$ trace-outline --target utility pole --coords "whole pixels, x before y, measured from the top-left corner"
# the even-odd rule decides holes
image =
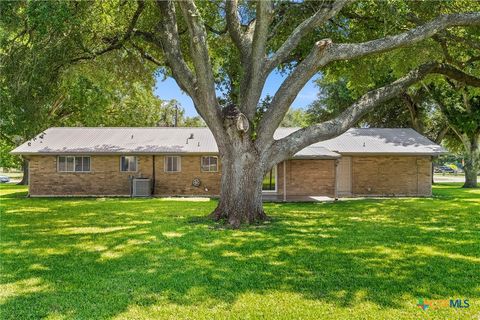
[[[177,127],[178,115],[178,104],[175,104],[174,106],[175,110],[174,125],[174,127]]]

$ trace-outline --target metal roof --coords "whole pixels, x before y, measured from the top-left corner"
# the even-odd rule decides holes
[[[346,132],[335,138],[310,145],[310,147],[318,146],[345,155],[357,155],[361,154],[370,155],[384,154],[421,155],[438,155],[447,153],[447,150],[410,128],[351,128]],[[275,138],[280,139],[300,128],[280,128],[276,131]]]
[[[48,129],[15,149],[10,153],[23,155],[34,154],[157,154],[169,153],[174,154],[194,153],[198,154],[213,153],[218,153],[218,149],[213,136],[208,128],[164,127],[151,127],[147,128],[135,127],[120,127],[116,128],[96,127],[59,127]],[[342,154],[419,154],[430,155],[446,153],[444,149],[411,129],[350,129],[339,137],[326,141],[313,144],[297,153],[294,158],[338,158]],[[299,129],[297,128],[278,128],[275,134],[277,140]]]

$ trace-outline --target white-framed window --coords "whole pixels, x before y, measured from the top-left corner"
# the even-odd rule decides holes
[[[201,171],[204,172],[218,172],[218,157],[216,156],[202,156],[201,159]]]
[[[57,172],[91,172],[91,161],[90,156],[58,156],[57,163]]]
[[[277,166],[275,165],[265,176],[263,180],[262,189],[263,192],[276,192],[277,190]]]
[[[179,156],[165,156],[165,160],[164,171],[167,172],[180,172],[181,170],[181,157]]]
[[[136,172],[137,170],[137,157],[135,156],[121,156],[120,159],[120,171],[125,172]]]

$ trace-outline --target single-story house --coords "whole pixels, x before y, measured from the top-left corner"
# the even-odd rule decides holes
[[[220,191],[221,164],[216,143],[212,134],[208,128],[176,128],[154,127],[150,128],[63,127],[49,129],[10,152],[29,160],[29,196],[130,196],[134,194],[161,196],[218,196]],[[264,179],[264,192],[285,199],[289,196],[326,196],[334,198],[356,196],[431,196],[432,158],[447,151],[412,129],[353,128],[336,138],[314,144],[298,152],[294,157],[276,165]],[[274,135],[278,140],[299,128],[279,128]]]

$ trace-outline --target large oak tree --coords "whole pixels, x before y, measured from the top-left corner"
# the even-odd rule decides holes
[[[83,52],[71,60],[72,63],[85,62],[115,50],[136,50],[145,59],[160,67],[160,71],[174,78],[178,84],[192,99],[198,112],[212,131],[218,146],[222,164],[221,197],[217,208],[211,215],[217,219],[223,219],[236,228],[243,222],[250,223],[268,218],[262,208],[262,177],[276,164],[290,158],[300,150],[313,143],[334,137],[344,132],[374,107],[396,95],[415,82],[436,71],[436,65],[431,63],[413,66],[411,71],[383,87],[374,89],[363,95],[341,114],[334,118],[299,130],[279,140],[272,137],[299,92],[313,76],[335,62],[352,60],[417,44],[445,29],[461,26],[472,26],[480,24],[480,12],[463,12],[454,6],[446,10],[432,2],[436,16],[420,25],[405,23],[384,30],[382,34],[368,31],[370,6],[372,14],[382,14],[377,8],[386,8],[390,19],[395,19],[397,5],[405,10],[404,2],[380,3],[368,1],[355,2],[346,0],[307,2],[260,1],[256,2],[222,1],[195,2],[191,0],[175,1],[121,2],[123,18],[128,22],[115,25],[115,13],[106,19],[112,23],[111,31],[100,36],[96,31],[82,43]],[[288,74],[263,113],[258,111],[259,102],[266,79],[273,71],[280,69]],[[93,31],[97,22],[92,17]],[[107,9],[102,7],[101,12],[104,16]],[[363,37],[358,34],[359,29],[363,30]],[[219,90],[225,94],[218,98]]]

